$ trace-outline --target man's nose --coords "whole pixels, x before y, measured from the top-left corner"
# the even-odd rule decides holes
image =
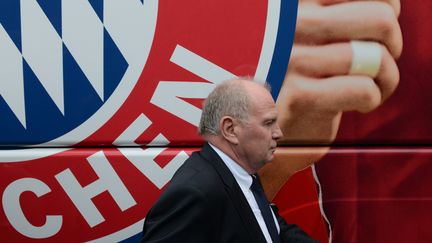
[[[278,140],[281,138],[282,138],[283,134],[278,124],[276,122],[275,127],[275,128],[273,132],[273,139]]]

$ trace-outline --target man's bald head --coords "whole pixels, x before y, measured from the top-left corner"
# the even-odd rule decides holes
[[[199,133],[204,136],[207,135],[220,135],[220,131],[219,122],[223,116],[230,116],[245,122],[248,120],[249,110],[253,97],[250,97],[249,92],[251,88],[263,87],[269,90],[269,86],[258,82],[246,79],[235,79],[226,81],[218,85],[208,96],[204,103],[199,128]]]

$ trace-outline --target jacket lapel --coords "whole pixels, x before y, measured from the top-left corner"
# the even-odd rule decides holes
[[[265,238],[257,221],[251,209],[249,204],[234,177],[230,171],[222,160],[214,150],[206,143],[205,143],[200,153],[215,169],[219,175],[226,186],[226,189],[230,198],[239,214],[247,231],[249,232],[250,242],[266,242]]]

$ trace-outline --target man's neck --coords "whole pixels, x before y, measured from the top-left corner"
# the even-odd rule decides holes
[[[242,160],[236,151],[235,146],[235,145],[230,143],[226,141],[222,138],[218,136],[211,136],[206,137],[207,142],[217,148],[228,156],[250,174],[252,174],[257,173],[245,162],[247,161]]]

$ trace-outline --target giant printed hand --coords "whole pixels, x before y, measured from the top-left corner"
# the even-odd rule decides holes
[[[268,197],[272,198],[291,175],[315,162],[328,151],[328,147],[335,139],[343,112],[347,111],[370,112],[382,104],[395,90],[399,81],[399,71],[395,60],[400,56],[402,49],[402,36],[399,24],[397,19],[400,11],[400,0],[363,1],[335,0],[300,0],[293,48],[285,79],[276,102],[279,113],[278,123],[285,135],[279,145],[317,145],[324,146],[306,149],[279,147],[274,160],[263,168],[260,172]]]

